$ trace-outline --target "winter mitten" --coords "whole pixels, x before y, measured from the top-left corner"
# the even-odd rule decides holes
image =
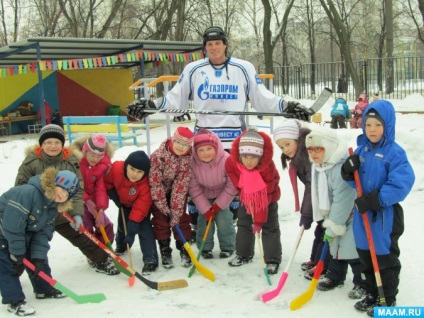
[[[314,114],[311,110],[297,102],[293,101],[289,101],[288,103],[287,101],[287,107],[283,110],[285,113],[292,114],[294,118],[305,121],[310,121],[310,117]]]
[[[127,243],[130,247],[133,245],[135,238],[136,237],[132,235],[129,235],[125,236],[123,240],[124,245],[125,247]]]
[[[70,225],[75,231],[79,231],[79,228],[82,224],[82,219],[80,215],[74,215],[73,217],[75,221],[75,223],[70,223]]]
[[[303,225],[305,230],[311,229],[310,228],[313,221],[312,217],[303,215],[301,215],[299,226],[301,226]]]
[[[103,209],[99,209],[98,212],[95,222],[96,227],[99,228],[100,228],[100,225],[104,226],[105,224],[106,219],[105,213]]]
[[[44,271],[44,261],[43,259],[39,259],[35,258],[31,260],[35,268],[34,267],[34,271],[32,275],[33,278],[36,278],[41,271]]]
[[[324,242],[328,241],[329,245],[331,245],[333,238],[333,237],[327,234],[324,234]]]
[[[96,205],[93,201],[89,199],[90,200],[85,201],[85,204],[89,212],[95,217],[95,213]]]
[[[345,161],[342,166],[341,170],[341,174],[342,178],[346,181],[353,181],[354,179],[353,173],[359,168],[360,164],[359,155],[350,155]]]
[[[260,223],[254,223],[252,226],[252,232],[255,234],[260,233],[262,229],[262,224]]]
[[[127,235],[135,236],[135,235],[139,233],[140,229],[140,223],[129,220],[127,223]]]
[[[215,216],[215,211],[214,213],[213,208],[210,208],[204,215],[205,218],[208,222],[212,217],[212,220]]]
[[[19,276],[22,275],[23,272],[25,268],[23,263],[24,255],[16,255],[10,254],[10,258],[14,264],[19,275]]]
[[[359,197],[355,200],[355,204],[356,208],[360,213],[364,213],[370,210],[377,212],[378,211],[382,208],[378,195],[379,194],[379,190],[374,190],[368,195],[364,195],[360,197]]]

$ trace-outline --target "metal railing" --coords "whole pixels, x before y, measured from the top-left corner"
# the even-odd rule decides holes
[[[355,62],[354,64],[362,85],[368,96],[378,92],[380,98],[393,99],[402,99],[409,95],[416,93],[424,94],[424,57],[415,57],[400,57],[392,58],[390,63],[385,59],[369,59]],[[350,75],[346,73],[346,68],[343,62],[328,62],[330,63],[305,64],[294,66],[278,66],[274,67],[274,94],[282,96],[289,95],[296,99],[315,98],[324,87],[328,87],[332,89],[334,93],[343,93],[347,100],[356,100],[356,96],[359,92],[355,92]],[[387,64],[393,67],[393,90],[389,94],[386,91]],[[342,90],[338,89],[341,75],[344,86]],[[259,67],[258,73],[265,72],[265,67]]]

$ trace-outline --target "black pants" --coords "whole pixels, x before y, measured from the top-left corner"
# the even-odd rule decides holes
[[[345,117],[342,115],[333,115],[332,117],[331,124],[331,128],[335,129],[340,128],[346,128]]]

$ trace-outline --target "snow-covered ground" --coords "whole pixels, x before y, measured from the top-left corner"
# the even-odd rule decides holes
[[[175,249],[173,253],[175,268],[168,270],[161,267],[147,279],[162,282],[185,278],[190,286],[186,288],[158,292],[150,289],[137,279],[133,287],[128,286],[127,277],[122,274],[112,277],[97,273],[88,267],[85,257],[67,241],[57,234],[53,237],[49,254],[53,277],[65,286],[80,295],[103,292],[108,299],[98,304],[78,304],[69,298],[54,300],[36,300],[26,273],[21,279],[28,302],[35,307],[37,316],[45,318],[54,317],[176,317],[283,317],[309,318],[315,316],[331,318],[342,317],[350,318],[367,316],[353,309],[354,300],[348,299],[347,294],[352,287],[350,270],[344,287],[326,292],[316,290],[313,299],[297,311],[290,311],[289,303],[308,288],[310,281],[304,279],[299,265],[309,258],[314,228],[305,232],[289,273],[288,279],[280,295],[266,304],[259,300],[258,295],[275,287],[286,266],[299,230],[299,214],[294,212],[294,202],[290,182],[286,171],[282,171],[279,159],[280,152],[276,145],[274,159],[281,173],[282,198],[279,202],[280,223],[282,235],[283,259],[278,275],[271,276],[272,286],[268,286],[263,273],[258,248],[253,263],[237,268],[227,266],[228,260],[218,258],[219,249],[216,241],[214,252],[216,258],[209,260],[201,259],[200,263],[214,272],[216,279],[213,283],[197,273],[188,279],[188,269],[179,266],[179,255]],[[396,135],[397,142],[405,148],[416,175],[416,181],[411,193],[402,204],[405,214],[405,232],[400,240],[402,269],[398,299],[398,306],[424,306],[423,293],[424,270],[421,263],[422,255],[422,209],[424,205],[424,161],[421,156],[424,151],[424,115],[413,114],[399,115],[397,116]],[[23,159],[25,147],[38,141],[34,134],[8,137],[0,137],[6,143],[0,143],[0,169],[1,175],[0,194],[13,186],[17,170]],[[391,100],[397,110],[424,110],[424,97],[416,93],[403,100]],[[166,137],[166,127],[151,129],[151,142],[152,152]],[[360,130],[346,129],[337,131],[353,148]],[[142,268],[141,253],[137,239],[132,251],[133,267],[140,273]],[[116,150],[113,160],[124,160],[128,154],[139,148],[128,145]],[[262,126],[258,129],[268,132],[269,121],[265,119],[261,121],[252,115],[249,124]],[[330,99],[322,110],[324,120],[330,119],[330,108],[335,99]],[[117,221],[118,211],[112,202],[107,212],[112,221]],[[0,307],[0,317],[11,316],[4,305]],[[139,139],[142,149],[146,151],[145,140],[143,135]],[[313,105],[311,100],[300,100],[307,106]],[[171,132],[179,125],[172,123]],[[163,115],[153,115],[151,121]],[[188,127],[193,127],[193,123],[184,123]],[[193,246],[193,250],[197,256],[197,248]],[[350,102],[349,106],[353,109],[354,103]]]

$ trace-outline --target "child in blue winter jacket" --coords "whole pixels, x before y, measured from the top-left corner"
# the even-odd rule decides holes
[[[59,171],[51,167],[46,169],[43,174],[34,176],[29,179],[27,184],[11,188],[0,197],[0,288],[2,299],[2,304],[7,304],[7,310],[19,316],[33,315],[35,311],[33,307],[26,303],[25,296],[19,277],[24,271],[24,258],[30,261],[35,267],[34,271],[27,271],[37,299],[60,298],[66,296],[51,286],[43,280],[36,277],[41,270],[51,277],[50,269],[47,265],[47,254],[50,248],[49,243],[55,230],[54,222],[58,215],[58,211],[68,211],[73,207],[69,200],[78,192],[79,182],[77,177],[73,172],[66,170]]]
[[[355,187],[353,172],[358,170],[363,192],[363,195],[355,200],[356,205],[353,226],[355,242],[361,263],[362,271],[366,278],[366,297],[355,304],[355,308],[360,311],[366,311],[369,316],[374,316],[374,306],[381,306],[367,238],[362,213],[367,213],[374,244],[382,282],[382,286],[387,306],[395,306],[398,291],[401,266],[399,259],[400,251],[398,241],[404,230],[404,223],[403,210],[399,202],[405,199],[412,187],[415,180],[415,176],[404,149],[395,142],[395,113],[393,105],[385,100],[377,100],[366,108],[363,115],[364,121],[363,130],[364,134],[360,135],[357,140],[358,147],[353,155],[347,158],[341,169],[342,176],[351,186]]]
[[[346,128],[346,119],[350,119],[351,115],[351,114],[345,99],[341,97],[339,97],[336,101],[332,108],[331,113],[332,120],[331,121],[331,128],[335,129],[340,128]]]

